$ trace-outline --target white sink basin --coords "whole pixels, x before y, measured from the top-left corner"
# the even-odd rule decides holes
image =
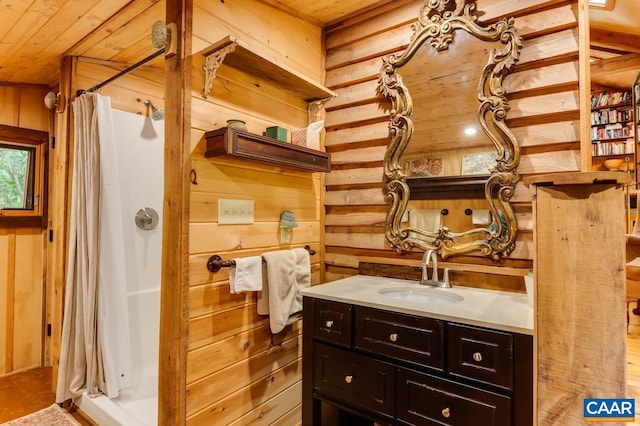
[[[384,296],[399,300],[412,301],[427,303],[453,303],[463,301],[464,297],[458,294],[452,293],[434,288],[411,287],[399,287],[385,288],[378,291],[378,293]]]

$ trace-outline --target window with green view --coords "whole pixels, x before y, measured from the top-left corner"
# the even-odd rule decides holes
[[[27,147],[4,144],[0,143],[0,209],[33,209],[33,192],[34,170],[35,160],[34,155],[35,149],[31,147]]]

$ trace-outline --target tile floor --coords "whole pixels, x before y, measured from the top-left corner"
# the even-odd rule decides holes
[[[9,421],[50,406],[55,401],[55,396],[52,390],[51,371],[51,367],[46,367],[15,374],[6,377],[0,378],[0,424]],[[82,418],[78,413],[73,413],[74,418],[84,426],[91,426],[91,423]]]

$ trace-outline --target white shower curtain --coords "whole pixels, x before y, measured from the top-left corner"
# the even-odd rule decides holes
[[[117,168],[113,170],[114,152],[110,98],[91,93],[77,97],[73,104],[74,112],[74,159],[72,181],[70,231],[62,338],[56,397],[58,403],[81,395],[85,389],[91,397],[102,393],[114,398],[129,375],[128,324],[125,289],[122,229],[120,214],[100,214],[105,205],[115,204],[118,209],[119,189],[117,183]],[[115,344],[107,340],[124,332],[123,343]]]

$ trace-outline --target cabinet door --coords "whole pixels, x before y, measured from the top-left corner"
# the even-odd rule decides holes
[[[513,390],[513,369],[514,359],[513,352],[513,335],[508,333],[449,323],[447,327],[448,335],[448,364],[449,372],[453,375],[468,378],[501,387],[508,390]]]
[[[376,354],[384,355],[400,360],[434,368],[441,371],[444,367],[444,323],[438,320],[401,314],[356,306],[354,310],[355,323],[354,336],[354,347]]]
[[[463,385],[447,380],[406,369],[401,368],[397,371],[396,394],[396,417],[402,424],[419,425],[494,426],[505,426],[511,424],[511,401],[509,397]]]
[[[393,388],[394,384],[394,366],[338,348],[318,343],[314,343],[314,390],[320,396],[339,403],[385,415],[389,418],[393,416],[394,408]]]
[[[317,299],[315,302],[314,313],[314,327],[313,334],[315,338],[349,348],[351,344],[352,312],[352,307],[351,305],[330,301]]]

